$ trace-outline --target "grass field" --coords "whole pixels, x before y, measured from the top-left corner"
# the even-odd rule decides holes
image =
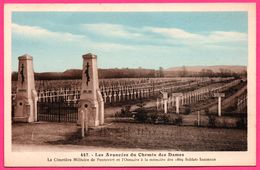
[[[90,129],[85,138],[80,138],[80,127],[78,127],[72,123],[44,123],[24,124],[12,124],[12,141],[14,144],[37,145],[60,145],[94,146],[98,147],[127,148],[133,148],[167,150],[196,151],[247,151],[247,131],[240,129],[203,128],[201,127],[181,126],[165,125],[156,125],[132,123],[115,123],[109,124],[101,128]]]

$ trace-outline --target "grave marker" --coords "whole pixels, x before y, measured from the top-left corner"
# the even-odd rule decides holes
[[[164,113],[167,113],[167,104],[168,96],[167,92],[161,92],[161,93],[163,96],[162,95],[163,99],[163,103]]]
[[[218,116],[221,116],[221,98],[226,96],[225,95],[224,93],[214,93],[213,95],[214,97],[218,97]]]
[[[172,93],[172,96],[176,97],[175,101],[176,103],[176,113],[179,114],[179,110],[180,100],[179,102],[180,97],[184,94],[180,93]]]

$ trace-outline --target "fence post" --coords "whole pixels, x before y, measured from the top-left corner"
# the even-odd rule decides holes
[[[58,122],[62,121],[60,120],[61,118],[60,119],[61,113],[60,114],[61,111],[61,105],[60,107],[61,103],[62,102],[58,102],[59,113],[58,116]],[[55,103],[54,102],[54,104],[55,104]],[[53,105],[53,104],[52,103],[52,105]]]
[[[197,121],[199,127],[200,125],[200,111],[198,111],[197,114]]]
[[[84,127],[85,119],[85,115],[83,110],[82,108],[80,112],[81,114],[81,133],[82,139],[85,135],[85,131],[84,133],[85,129]]]

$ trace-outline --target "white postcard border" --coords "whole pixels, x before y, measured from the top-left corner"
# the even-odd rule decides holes
[[[256,164],[256,63],[256,13],[255,4],[251,3],[216,3],[212,4],[208,3],[198,4],[193,3],[187,4],[177,3],[179,4],[5,4],[5,9],[4,13],[5,17],[4,34],[4,81],[4,103],[5,113],[4,117],[5,127],[4,132],[5,166],[11,167],[16,166],[30,167],[43,166],[41,167],[64,166],[70,167],[81,166],[97,166],[95,167],[111,166],[179,166],[246,166],[244,165],[252,166]],[[158,154],[163,153],[167,154],[166,159],[172,157],[168,156],[169,153],[178,154],[184,154],[188,158],[209,158],[216,159],[216,161],[196,162],[173,162],[169,161],[149,162],[141,161],[133,162],[129,161],[125,162],[121,161],[91,162],[48,162],[47,158],[75,158],[80,157],[80,153],[85,152],[41,152],[40,154],[37,152],[12,152],[11,141],[11,113],[11,106],[10,102],[11,96],[11,27],[11,13],[17,11],[65,11],[98,12],[121,11],[138,12],[159,11],[163,12],[168,11],[176,12],[181,11],[214,11],[218,12],[225,11],[248,11],[248,114],[248,151],[244,152],[190,152],[168,151],[130,151],[123,150],[111,151],[90,151],[89,154],[108,153],[126,153],[130,155],[134,153],[138,155],[138,153],[144,153],[149,154],[154,153]],[[141,159],[151,158],[150,156],[138,157],[135,157]],[[161,159],[160,155],[155,158]]]

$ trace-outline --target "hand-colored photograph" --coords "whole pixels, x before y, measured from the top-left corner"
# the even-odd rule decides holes
[[[78,10],[63,10],[70,9],[68,5],[58,6],[57,10],[36,7],[42,5],[11,5],[6,9],[7,17],[5,21],[10,30],[5,34],[9,43],[9,60],[5,66],[9,79],[8,104],[9,112],[5,112],[7,121],[7,132],[5,142],[10,144],[7,150],[10,160],[6,159],[8,166],[38,165],[55,166],[104,166],[108,165],[121,166],[177,166],[255,165],[255,88],[255,65],[255,44],[254,33],[255,16],[254,5],[249,4],[234,6],[230,5],[218,11],[213,5],[209,5],[209,10],[199,10],[198,6],[194,6],[193,10],[185,10],[186,4],[177,8],[172,4],[165,10],[163,5],[157,7],[152,5],[140,6],[135,10],[135,4],[127,6],[107,5],[94,5],[94,11],[91,5],[86,5]],[[24,153],[33,155],[48,154],[37,163],[29,160],[15,162],[10,155],[17,157]],[[242,161],[227,159],[231,155],[248,157]]]

